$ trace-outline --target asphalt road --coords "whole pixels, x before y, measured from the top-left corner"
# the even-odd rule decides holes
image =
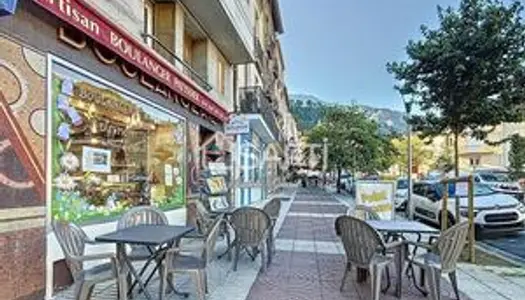
[[[525,230],[520,233],[521,234],[509,236],[505,236],[497,238],[484,239],[480,242],[493,248],[499,252],[503,255],[525,262]]]

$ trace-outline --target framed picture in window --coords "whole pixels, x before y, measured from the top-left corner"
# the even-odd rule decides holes
[[[111,171],[111,150],[104,149],[91,147],[85,145],[82,150],[82,170],[85,172],[110,173]]]

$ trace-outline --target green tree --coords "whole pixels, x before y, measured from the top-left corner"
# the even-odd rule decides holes
[[[307,141],[311,144],[322,144],[325,138],[328,144],[328,162],[327,166],[329,170],[336,170],[338,175],[337,181],[338,191],[340,184],[340,177],[342,170],[347,170],[368,172],[382,170],[388,168],[392,162],[392,157],[395,150],[390,143],[389,139],[379,134],[378,124],[368,119],[357,107],[351,106],[349,107],[335,107],[328,109],[322,121],[310,130],[307,134]],[[315,148],[315,153],[318,157],[322,157],[322,148]]]
[[[412,136],[411,140],[412,148],[412,164],[415,168],[419,169],[422,165],[431,165],[431,161],[433,158],[433,152],[429,148],[427,144],[423,140],[417,136]],[[407,137],[401,137],[392,139],[392,145],[395,147],[397,155],[394,157],[394,161],[405,173],[408,167],[407,164],[407,158],[408,146]]]
[[[424,137],[451,133],[454,139],[455,172],[458,176],[458,137],[466,134],[479,139],[486,139],[487,134],[497,125],[503,122],[519,121],[524,113],[520,106],[525,96],[525,27],[520,16],[524,6],[517,0],[508,5],[498,0],[462,0],[458,9],[438,7],[439,28],[431,29],[425,26],[421,27],[422,38],[418,41],[409,41],[406,51],[409,57],[408,61],[388,63],[387,70],[400,82],[396,87],[402,95],[411,97],[421,113],[412,117],[410,121],[416,131],[420,131]]]
[[[510,174],[513,179],[519,179],[525,176],[524,168],[525,164],[525,138],[518,135],[513,135],[510,141],[509,162],[509,166]]]

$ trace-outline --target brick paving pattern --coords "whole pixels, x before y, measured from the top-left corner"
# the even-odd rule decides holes
[[[288,214],[285,218],[276,240],[278,250],[272,264],[265,273],[259,273],[246,299],[253,300],[308,300],[371,299],[369,282],[357,283],[355,269],[346,282],[344,291],[340,293],[339,288],[345,265],[345,256],[334,229],[334,223],[336,216],[346,212],[347,207],[342,205],[333,197],[320,190],[312,190],[300,189],[297,193]],[[404,276],[402,299],[426,299],[415,288],[410,280]],[[381,295],[380,299],[399,299],[394,296],[395,275],[391,267],[392,286],[386,293]],[[454,299],[451,286],[443,280],[442,285],[442,299]],[[295,216],[293,212],[301,212],[311,216]],[[315,205],[311,201],[318,201],[320,205]],[[464,294],[461,299],[468,299]],[[383,286],[387,280],[383,278]],[[334,204],[327,205],[328,201]]]

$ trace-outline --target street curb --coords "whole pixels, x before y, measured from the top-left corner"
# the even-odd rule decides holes
[[[482,242],[477,242],[476,245],[476,249],[487,253],[514,265],[521,268],[525,268],[525,259],[515,255],[508,253],[497,248],[489,245]]]

